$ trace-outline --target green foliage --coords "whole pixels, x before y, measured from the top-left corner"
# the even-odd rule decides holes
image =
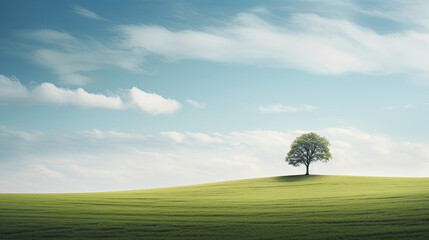
[[[0,239],[152,239],[293,239],[429,239],[429,178],[390,178],[327,176],[287,176],[233,181],[182,187],[118,192],[69,194],[0,194]]]
[[[326,138],[322,137],[315,133],[311,132],[309,133],[303,134],[295,139],[291,145],[291,148],[287,155],[285,159],[290,165],[296,166],[305,165],[307,168],[307,174],[309,174],[308,170],[309,166],[312,162],[319,161],[325,162],[332,158],[329,148],[330,144]]]

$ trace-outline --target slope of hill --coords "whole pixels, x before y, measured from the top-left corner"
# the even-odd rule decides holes
[[[95,239],[99,238],[124,239],[297,239],[429,239],[429,178],[400,178],[325,176],[287,176],[233,181],[171,188],[115,192],[71,194],[0,194],[0,239]]]

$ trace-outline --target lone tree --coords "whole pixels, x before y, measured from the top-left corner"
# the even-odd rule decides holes
[[[291,149],[286,156],[285,161],[294,166],[298,166],[302,165],[302,164],[306,166],[306,175],[309,175],[309,167],[312,162],[319,161],[326,162],[332,158],[329,148],[330,144],[328,140],[324,137],[322,137],[317,134],[313,132],[303,134],[295,139],[291,145]]]

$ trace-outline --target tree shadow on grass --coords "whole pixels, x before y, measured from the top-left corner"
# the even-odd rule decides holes
[[[300,181],[315,180],[315,179],[323,177],[323,175],[287,175],[285,176],[279,176],[274,178],[275,181],[284,182],[295,182]]]

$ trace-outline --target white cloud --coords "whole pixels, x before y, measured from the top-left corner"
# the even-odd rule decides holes
[[[95,94],[87,92],[81,88],[74,90],[59,88],[54,85],[50,83],[42,83],[42,84],[33,89],[31,93],[31,98],[38,101],[42,103],[57,104],[61,105],[68,104],[77,106],[82,107],[97,108],[118,109],[123,108],[123,104],[119,96],[108,96],[101,94]]]
[[[290,106],[285,106],[280,104],[276,104],[274,105],[269,105],[261,107],[259,109],[260,112],[271,112],[275,113],[286,112],[294,112],[309,111],[313,110],[318,109],[318,107],[310,105],[301,105],[296,107]]]
[[[11,101],[20,101],[26,98],[28,98],[27,97],[29,93],[26,87],[23,86],[16,77],[7,78],[6,76],[0,74],[0,99],[2,99],[2,102]]]
[[[80,6],[74,6],[73,9],[74,12],[84,17],[91,18],[89,19],[102,20],[107,20],[94,12]]]
[[[167,186],[246,178],[294,174],[302,174],[305,169],[292,167],[283,161],[292,141],[298,136],[307,131],[292,131],[286,132],[262,130],[211,134],[192,132],[165,132],[155,135],[143,135],[109,131],[92,130],[74,133],[42,133],[28,132],[27,135],[39,135],[30,141],[20,137],[25,132],[2,127],[0,131],[0,151],[2,155],[0,163],[0,192],[14,191],[23,192],[70,192],[134,189]],[[377,176],[422,176],[429,177],[429,162],[428,143],[420,143],[394,139],[378,134],[370,133],[355,129],[341,128],[328,128],[316,131],[330,140],[333,159],[327,163],[316,163],[311,166],[311,174],[322,174]],[[56,185],[51,184],[54,179]]]
[[[232,21],[228,22],[222,27],[208,26],[199,30],[188,29],[184,30],[171,30],[161,26],[147,25],[124,25],[116,27],[122,36],[122,44],[126,47],[141,47],[148,51],[172,60],[188,59],[196,59],[247,64],[263,64],[267,66],[291,68],[323,74],[338,74],[350,72],[377,74],[420,72],[428,73],[429,51],[429,34],[425,31],[412,30],[387,34],[381,34],[369,28],[361,26],[347,20],[326,18],[315,14],[292,14],[291,17],[278,24],[274,24],[257,15],[248,13],[240,13]]]
[[[403,105],[391,106],[387,107],[388,110],[400,109],[402,108],[409,109],[414,108],[414,104],[407,104]]]
[[[181,143],[186,139],[186,135],[175,131],[168,131],[164,132],[161,132],[161,135],[166,137],[174,141],[174,142]]]
[[[43,104],[72,105],[87,108],[103,108],[116,110],[130,108],[138,108],[145,112],[154,115],[173,113],[180,109],[180,103],[172,99],[167,99],[155,93],[147,93],[135,87],[129,90],[126,90],[122,100],[120,96],[111,94],[109,95],[89,93],[81,88],[75,90],[58,87],[50,83],[43,83],[30,90],[21,84],[17,78],[8,78],[0,74],[0,98],[4,104],[22,103],[27,104]]]
[[[320,131],[331,140],[332,146],[332,151],[337,161],[336,164],[320,165],[320,170],[327,170],[331,165],[341,167],[346,174],[355,174],[358,170],[363,173],[359,175],[400,176],[428,176],[427,171],[429,167],[429,154],[425,150],[429,145],[426,143],[418,143],[393,139],[377,134],[371,134],[355,129],[347,129],[333,128]],[[347,143],[347,147],[341,147],[346,145],[337,144],[338,140],[343,143]]]
[[[42,30],[22,31],[18,35],[27,39],[44,43],[49,44],[49,48],[45,45],[37,46],[33,46],[33,50],[26,53],[33,62],[44,67],[51,69],[54,73],[58,75],[60,80],[64,83],[72,85],[83,85],[87,83],[91,80],[85,73],[99,70],[114,67],[133,72],[144,72],[142,65],[143,59],[145,55],[145,51],[140,48],[126,48],[113,43],[105,44],[98,42],[92,38],[84,39],[80,39],[63,32],[47,29],[40,29]]]
[[[190,104],[192,107],[202,109],[206,108],[206,104],[193,100],[189,99],[187,99],[186,102]]]
[[[175,100],[171,99],[167,99],[157,94],[153,93],[147,93],[135,87],[130,90],[130,95],[132,103],[138,106],[140,109],[153,115],[155,115],[175,112],[181,108],[180,103]]]
[[[17,78],[8,78],[3,75],[0,75],[0,98],[8,102],[23,102],[31,104],[37,103],[54,104],[63,105],[68,104],[81,107],[118,109],[123,108],[123,104],[119,96],[108,96],[101,94],[95,94],[87,92],[81,88],[74,90],[56,87],[56,86],[50,83],[43,83],[30,90],[21,84]]]
[[[200,133],[196,133],[188,132],[185,134],[197,142],[207,144],[217,143],[221,143],[222,141],[223,140],[217,137],[213,137],[206,134]]]

